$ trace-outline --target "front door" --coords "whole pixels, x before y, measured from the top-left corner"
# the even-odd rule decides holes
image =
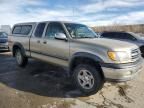
[[[55,62],[59,64],[62,63],[60,64],[64,65],[68,64],[69,52],[69,42],[65,40],[59,40],[55,38],[55,35],[59,33],[62,33],[66,35],[66,33],[64,29],[62,24],[57,22],[51,22],[49,23],[48,24],[48,25],[46,29],[46,33],[44,34],[43,43],[43,51],[42,53],[52,58],[53,58],[53,62]]]

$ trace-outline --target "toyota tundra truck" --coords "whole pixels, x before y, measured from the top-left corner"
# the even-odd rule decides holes
[[[67,69],[69,73],[70,78],[72,78],[72,81],[76,87],[86,94],[93,94],[97,92],[102,88],[105,81],[117,81],[115,82],[123,81],[127,81],[133,79],[142,69],[142,59],[139,48],[134,44],[110,39],[98,38],[97,34],[89,27],[85,25],[77,23],[61,21],[46,21],[44,22],[39,22],[21,23],[14,25],[10,36],[9,37],[9,43],[13,56],[16,60],[17,64],[21,67],[25,67],[28,62],[28,58],[33,58],[41,60],[50,63],[58,65]]]

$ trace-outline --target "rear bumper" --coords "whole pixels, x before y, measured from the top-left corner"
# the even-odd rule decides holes
[[[102,68],[104,75],[105,79],[108,81],[127,81],[133,79],[138,73],[142,71],[143,65],[143,60],[139,60],[141,61],[137,61],[136,63],[120,64],[104,64],[103,63]]]

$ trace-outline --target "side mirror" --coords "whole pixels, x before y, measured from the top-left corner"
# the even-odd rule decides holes
[[[65,34],[63,33],[56,33],[55,35],[55,39],[63,40],[67,40],[67,38]]]

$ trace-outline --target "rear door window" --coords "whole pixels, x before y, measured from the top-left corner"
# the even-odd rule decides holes
[[[115,39],[121,39],[121,37],[122,33],[113,33],[114,40]]]
[[[107,38],[114,38],[114,34],[112,33],[104,33],[103,32],[102,37]]]
[[[134,41],[135,40],[137,39],[131,35],[127,33],[123,33],[123,39],[130,40]]]
[[[103,32],[102,37],[113,39],[122,39],[123,38],[122,33],[112,32],[107,32],[109,33],[104,33]]]
[[[44,29],[46,25],[46,23],[39,23],[36,29],[34,34],[35,36],[36,37],[41,38],[44,31]]]

